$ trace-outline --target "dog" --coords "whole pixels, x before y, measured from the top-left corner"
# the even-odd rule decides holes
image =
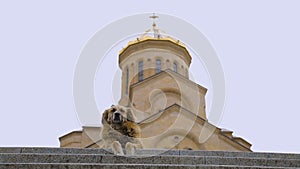
[[[100,134],[102,139],[102,148],[112,148],[114,155],[124,155],[123,149],[125,148],[126,152],[126,155],[134,155],[136,148],[142,148],[142,145],[139,139],[141,135],[141,130],[139,126],[136,122],[136,119],[130,108],[127,108],[122,106],[118,106],[112,105],[110,109],[105,110],[102,116],[102,122],[103,126]]]

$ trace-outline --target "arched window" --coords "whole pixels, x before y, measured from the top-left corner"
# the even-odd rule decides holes
[[[156,59],[156,73],[162,72],[161,71],[161,60],[160,59]]]
[[[173,68],[174,72],[178,73],[177,72],[177,63],[173,63]]]
[[[138,81],[142,81],[143,79],[143,61],[140,61],[138,64]]]
[[[126,95],[128,95],[129,81],[129,71],[127,67],[126,72]]]

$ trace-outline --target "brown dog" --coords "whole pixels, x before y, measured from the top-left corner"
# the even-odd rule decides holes
[[[137,123],[134,121],[136,120],[134,115],[129,108],[126,108],[122,106],[113,106],[109,109],[105,110],[102,116],[102,123],[103,125],[101,133],[101,137],[104,145],[100,148],[111,148],[116,155],[124,155],[123,149],[124,147],[127,155],[133,155],[137,147],[138,148],[142,148],[142,145],[139,139],[141,130]]]

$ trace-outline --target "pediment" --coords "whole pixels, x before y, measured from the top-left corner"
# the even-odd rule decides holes
[[[199,89],[199,91],[205,95],[208,89],[200,85],[177,73],[169,69],[166,70],[162,71],[161,72],[147,78],[142,81],[135,83],[130,86],[131,91],[135,89],[135,88],[144,87],[145,87],[156,82],[163,83],[163,81],[162,80],[167,79],[171,79],[174,81],[170,81],[168,82],[175,83],[181,83],[187,85],[187,86]],[[170,86],[174,86],[174,84],[169,84],[171,83],[167,84]],[[129,93],[132,94],[132,92]],[[168,80],[164,80],[166,81]]]
[[[138,114],[138,119],[142,120],[150,115],[157,113],[159,111],[167,108],[174,104],[177,104],[192,112],[196,113],[196,114],[206,120],[205,103],[205,96],[207,89],[191,81],[185,77],[171,70],[165,70],[130,86],[129,97],[130,102],[133,108],[143,113]]]
[[[163,140],[166,138],[174,139],[179,138],[186,138],[191,141],[197,145],[199,149],[211,149],[211,147],[219,147],[221,145],[229,147],[234,147],[238,149],[250,151],[251,144],[245,140],[239,137],[235,137],[232,135],[232,131],[221,129],[210,123],[206,120],[198,116],[194,113],[180,106],[180,105],[175,104],[139,122],[143,132],[143,137],[148,138],[155,138],[158,145],[160,141],[161,142],[166,142],[161,140]],[[172,143],[172,141],[166,141]],[[218,140],[218,143],[215,141]]]

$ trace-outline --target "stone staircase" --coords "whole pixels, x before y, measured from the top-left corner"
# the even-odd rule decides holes
[[[108,150],[100,149],[59,148],[32,148],[28,147],[20,148],[14,148],[6,147],[4,148],[0,148],[0,169],[24,168],[25,169],[48,169],[52,168],[75,169],[122,168],[139,168],[144,169],[161,168],[192,168],[215,169],[226,169],[230,168],[239,169],[255,169],[262,168],[283,169],[300,168],[300,154],[267,153],[239,152],[211,151],[200,151],[178,150],[156,150],[150,149],[142,150],[138,150],[134,156],[116,156],[111,154]]]

